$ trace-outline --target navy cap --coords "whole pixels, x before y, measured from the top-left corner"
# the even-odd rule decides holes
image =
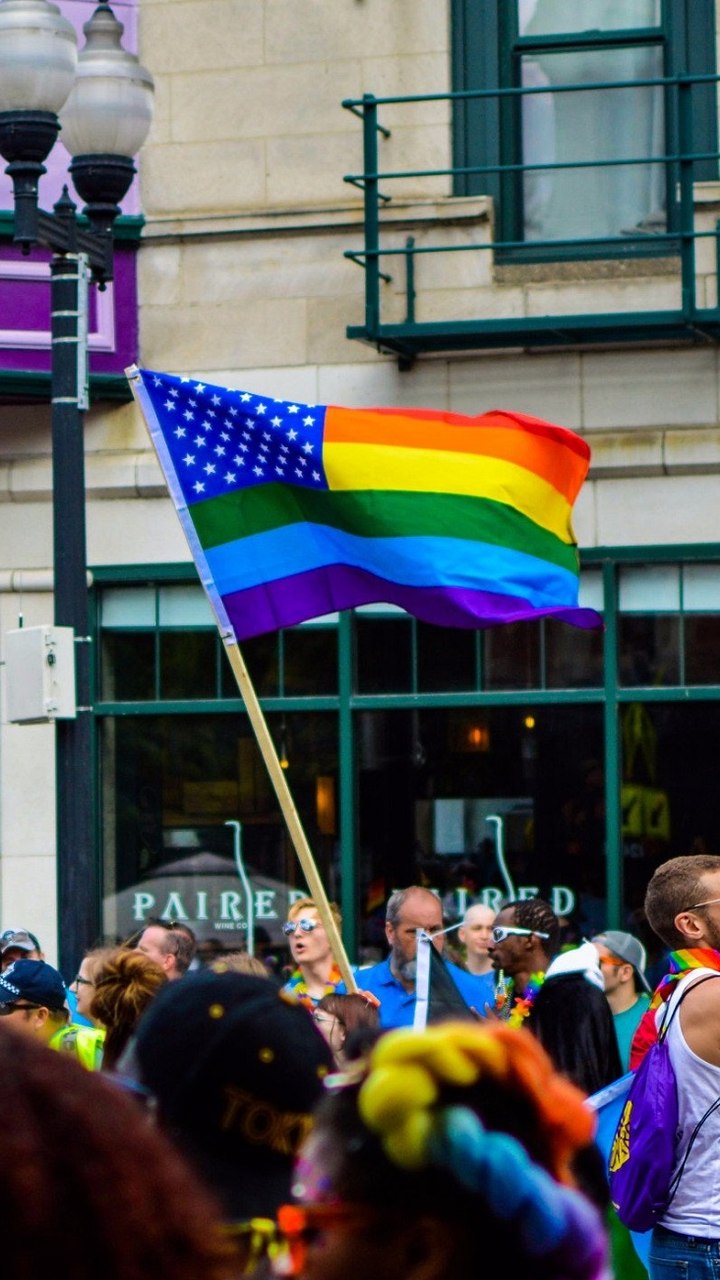
[[[43,961],[37,960],[18,960],[6,968],[0,975],[0,1003],[26,1002],[58,1011],[68,1009],[66,989],[62,976],[55,968]]]

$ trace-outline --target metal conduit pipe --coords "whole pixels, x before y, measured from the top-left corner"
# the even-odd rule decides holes
[[[31,569],[0,570],[0,592],[33,593],[52,593],[54,589],[54,575],[51,568]],[[93,579],[92,573],[86,572],[87,587],[92,587]]]

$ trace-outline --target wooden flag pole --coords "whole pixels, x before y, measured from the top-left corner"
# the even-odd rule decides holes
[[[266,766],[306,880],[310,895],[317,906],[318,913],[326,931],[332,952],[348,992],[357,992],[358,988],[348,960],[338,928],[331,912],[329,902],[292,798],[261,708],[238,645],[235,641],[226,643],[226,651]]]

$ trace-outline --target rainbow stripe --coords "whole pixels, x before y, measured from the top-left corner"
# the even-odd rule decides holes
[[[602,624],[595,611],[578,608],[578,553],[572,530],[572,507],[587,473],[590,454],[586,442],[569,430],[528,416],[496,411],[473,418],[425,410],[357,409],[286,402],[148,371],[129,370],[128,376],[149,428],[197,566],[225,634],[242,639],[364,603],[389,602],[432,624],[475,628],[549,615],[586,628]]]

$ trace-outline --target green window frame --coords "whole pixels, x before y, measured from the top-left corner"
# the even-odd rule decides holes
[[[675,195],[679,166],[670,158],[689,151],[701,157],[693,162],[694,180],[712,180],[718,177],[717,151],[716,86],[712,80],[692,85],[692,141],[681,136],[677,106],[678,94],[664,87],[664,130],[660,151],[666,191],[667,223],[664,240],[650,235],[632,241],[583,246],[579,236],[575,242],[533,245],[525,236],[523,181],[521,73],[523,57],[540,51],[544,56],[606,50],[610,56],[631,48],[658,48],[661,52],[661,76],[715,76],[715,0],[661,0],[659,24],[647,28],[558,32],[521,37],[518,32],[518,5],[511,0],[451,0],[452,91],[463,94],[480,89],[489,96],[457,98],[453,116],[454,195],[490,195],[495,203],[498,259],[534,261],[580,258],[659,255],[678,252],[678,243],[669,238],[679,227],[681,211]],[[607,85],[614,80],[609,56]]]
[[[581,587],[585,603],[603,610],[605,626],[578,661],[576,651],[583,638],[566,626],[567,645],[551,637],[548,622],[523,627],[523,636],[503,629],[504,648],[516,657],[515,677],[485,633],[437,632],[450,654],[434,672],[427,631],[417,621],[387,607],[371,606],[244,644],[243,653],[281,755],[286,722],[292,755],[293,718],[328,712],[337,717],[337,867],[348,954],[356,954],[361,891],[369,890],[367,859],[358,822],[358,781],[363,764],[363,739],[358,726],[373,720],[414,733],[412,769],[424,768],[424,742],[445,742],[435,723],[452,733],[451,751],[463,738],[465,766],[474,773],[484,759],[483,737],[509,716],[518,716],[530,769],[536,716],[586,717],[596,736],[586,751],[604,761],[606,813],[605,908],[608,923],[622,927],[624,902],[638,900],[624,879],[643,862],[624,857],[625,825],[622,727],[628,714],[640,705],[665,733],[697,716],[691,732],[695,753],[691,774],[694,789],[707,791],[708,769],[713,777],[717,766],[702,764],[703,743],[716,750],[720,680],[715,657],[720,635],[720,543],[651,547],[596,547],[582,553]],[[216,674],[228,664],[192,565],[99,566],[93,569],[93,629],[98,652],[94,724],[101,743],[119,718],[236,717],[245,712],[236,688]],[[117,687],[105,663],[140,664],[144,686],[138,696]],[[298,687],[296,638],[314,640],[335,645],[334,664],[327,650],[319,663],[301,653],[300,670],[309,670]],[[183,643],[188,641],[186,670],[196,669],[200,685],[170,696],[166,672],[180,674]],[[646,646],[653,667],[636,667],[640,678],[624,676],[620,656],[624,645],[635,653]],[[113,778],[108,770],[95,781],[102,791],[103,822],[116,809]],[[335,666],[334,693],[323,692],[311,679]],[[392,641],[405,652],[388,664],[383,659]],[[204,642],[205,668],[197,669],[196,641]],[[375,668],[361,653],[363,646],[380,654]],[[602,667],[585,670],[588,658],[599,659],[602,645]],[[372,628],[386,638],[373,645]],[[460,776],[453,794],[463,794]],[[382,732],[375,743],[383,755]],[[667,637],[674,645],[668,662]],[[603,748],[597,745],[601,721]],[[177,641],[169,650],[163,639]]]

